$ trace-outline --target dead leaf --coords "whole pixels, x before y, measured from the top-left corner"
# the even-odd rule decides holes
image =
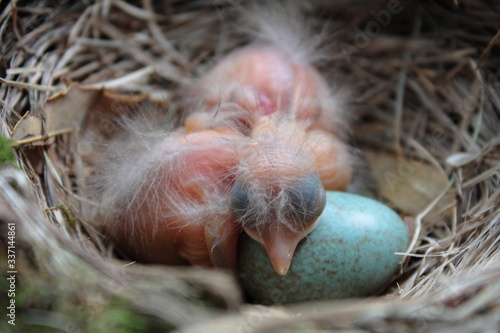
[[[367,158],[378,186],[381,195],[391,203],[396,208],[410,215],[414,216],[421,212],[437,197],[447,188],[449,180],[446,175],[439,169],[429,164],[416,160],[399,157],[384,153],[373,153],[367,153]],[[431,212],[438,212],[453,202],[453,196],[449,193],[440,200]]]
[[[16,141],[20,141],[28,139],[35,137],[39,137],[42,136],[42,122],[40,118],[32,115],[28,112],[19,120],[19,121],[15,126],[11,138]],[[34,145],[39,145],[42,143],[35,142]]]
[[[50,137],[48,143],[52,143],[54,139],[52,134],[57,133],[61,133],[67,131],[79,130],[89,110],[101,92],[100,90],[92,89],[82,89],[76,84],[70,86],[67,90],[52,97],[47,101],[44,111],[45,125],[45,134]]]
[[[108,136],[111,135],[119,128],[118,123],[121,116],[132,116],[138,112],[138,110],[153,110],[158,107],[152,104],[147,94],[132,95],[128,93],[126,94],[114,92],[107,90],[102,90],[102,93],[96,98],[94,103],[89,111],[88,116],[84,123],[83,128],[86,130],[91,130],[99,133],[104,136]]]

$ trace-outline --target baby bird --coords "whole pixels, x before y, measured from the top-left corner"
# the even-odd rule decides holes
[[[141,261],[170,264],[187,264],[223,267],[236,270],[238,238],[242,230],[264,247],[278,274],[287,274],[297,244],[313,230],[325,206],[325,190],[345,190],[352,179],[352,161],[348,146],[344,143],[345,129],[343,105],[322,76],[311,64],[313,48],[283,24],[277,29],[270,23],[277,20],[272,16],[257,28],[271,38],[260,39],[229,54],[191,87],[184,102],[181,126],[168,132],[157,131],[129,126],[128,142],[133,142],[132,147],[120,139],[121,152],[111,156],[101,174],[101,204],[106,208],[105,221],[115,242],[128,254]],[[285,8],[282,21],[290,21],[289,9]],[[285,32],[280,35],[275,33],[280,29]]]

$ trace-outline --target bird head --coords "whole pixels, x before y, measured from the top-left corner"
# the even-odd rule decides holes
[[[309,146],[305,130],[298,126],[296,121],[274,115],[260,118],[254,128],[248,142],[241,150],[239,163],[231,193],[230,208],[233,216],[249,236],[263,245],[274,267],[279,274],[285,275],[289,269],[295,249],[299,242],[314,229],[326,203],[326,193],[318,174],[313,148]]]

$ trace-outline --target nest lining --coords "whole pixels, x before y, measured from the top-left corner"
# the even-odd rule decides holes
[[[94,124],[106,110],[129,108],[142,102],[176,112],[180,93],[197,76],[199,69],[209,68],[218,58],[245,41],[243,36],[229,31],[235,16],[232,1],[214,5],[212,1],[152,3],[146,0],[136,4],[117,0],[72,4],[68,2],[46,1],[6,4],[0,19],[2,127],[3,136],[12,137],[15,125],[27,114],[43,120],[43,128],[32,118],[25,134],[32,140],[15,138],[19,169],[3,166],[0,179],[0,213],[3,229],[8,220],[18,223],[19,323],[25,327],[51,327],[66,331],[103,331],[119,328],[138,330],[176,329],[180,331],[214,330],[283,331],[299,327],[307,330],[356,329],[360,331],[443,330],[454,328],[469,331],[498,328],[500,290],[499,225],[499,147],[500,143],[499,46],[500,7],[492,1],[472,1],[419,4],[402,2],[403,10],[364,47],[358,47],[346,58],[341,48],[332,49],[332,60],[321,65],[330,72],[340,72],[352,88],[351,99],[354,106],[353,146],[372,154],[386,153],[414,165],[430,166],[447,181],[424,206],[416,203],[408,193],[410,203],[388,200],[415,228],[416,233],[397,281],[377,297],[366,300],[333,301],[310,305],[264,307],[243,304],[239,289],[233,278],[222,272],[197,269],[127,265],[117,259],[97,229],[84,213],[88,155],[73,122],[61,122],[71,128],[46,133],[48,118],[60,119],[57,113],[47,114],[50,107],[77,91],[74,101],[99,100],[97,112],[89,105],[81,109],[89,114],[84,125]],[[356,33],[374,19],[370,12],[385,9],[388,3],[340,2],[315,8],[318,24],[334,18],[337,44],[355,45]],[[99,129],[104,132],[114,130],[113,123],[103,123]],[[67,87],[76,82],[80,85],[67,92]]]

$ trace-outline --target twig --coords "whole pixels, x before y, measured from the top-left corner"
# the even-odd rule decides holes
[[[420,238],[420,233],[422,225],[422,220],[434,207],[448,191],[453,183],[454,183],[457,176],[453,175],[449,182],[447,186],[428,206],[421,212],[416,216],[415,220],[415,224],[416,224],[414,233],[411,241],[406,252],[404,253],[396,253],[402,255],[412,255],[412,251],[418,241],[419,236]]]
[[[482,67],[483,61],[485,57],[491,50],[496,43],[500,38],[500,30],[499,30],[490,42],[487,47],[483,52],[480,57],[477,64],[476,69],[480,69]]]
[[[23,145],[36,142],[49,140],[49,138],[61,135],[73,132],[73,129],[62,129],[64,130],[55,131],[48,134],[35,136],[27,139],[15,141],[11,145],[12,148],[17,148]]]
[[[9,80],[4,79],[0,77],[0,83],[3,83],[7,85],[19,88],[26,89],[42,91],[55,92],[59,92],[64,90],[64,87],[60,86],[52,86],[33,84],[26,83]]]
[[[406,65],[400,72],[398,76],[398,82],[396,90],[395,112],[394,129],[395,136],[394,141],[396,154],[399,156],[403,156],[403,153],[400,140],[401,140],[401,126],[403,110],[405,85],[407,76],[408,68],[407,64],[410,58],[409,53],[406,53],[405,56]]]
[[[158,14],[132,5],[124,1],[120,0],[113,0],[112,4],[131,16],[132,16],[138,19],[146,21],[156,17],[157,18],[164,18],[163,16],[159,16]]]
[[[116,79],[103,82],[86,85],[82,86],[82,88],[96,88],[101,89],[105,88],[109,89],[122,87],[124,85],[128,83],[133,82],[139,81],[143,79],[154,72],[153,67],[148,66],[141,69]]]
[[[188,66],[189,64],[185,59],[175,48],[164,36],[156,21],[155,16],[151,14],[147,21],[148,27],[153,37],[160,47],[165,50],[168,56],[170,56],[184,66]],[[153,13],[153,8],[150,0],[142,0],[142,3],[146,11]]]

